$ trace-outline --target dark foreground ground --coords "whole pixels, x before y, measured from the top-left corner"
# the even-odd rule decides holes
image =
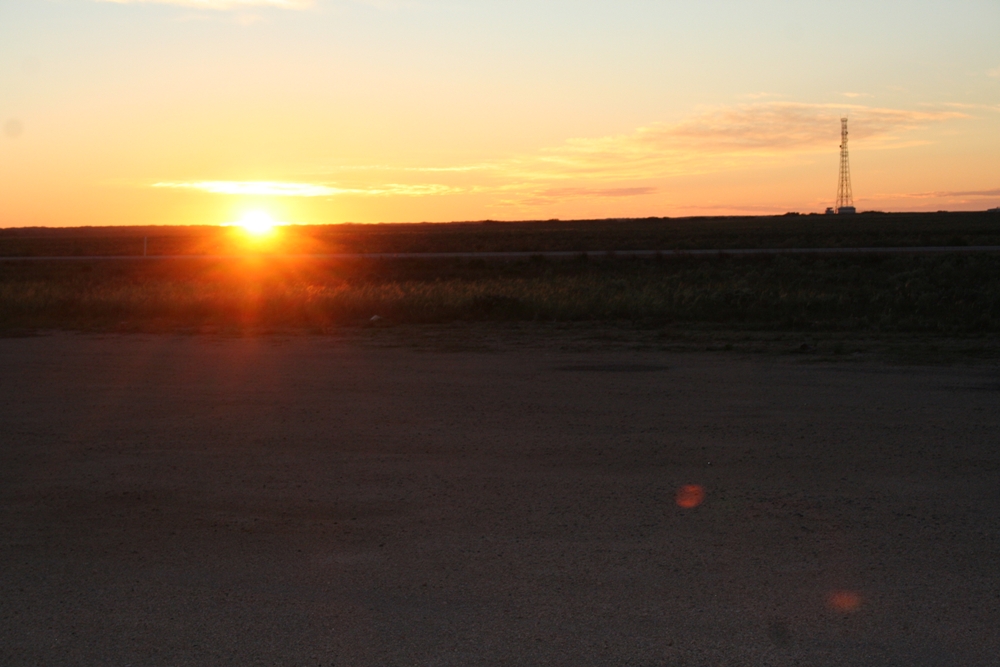
[[[876,666],[993,666],[1000,654],[1000,375],[996,366],[892,366],[870,361],[808,363],[797,357],[567,348],[554,338],[469,351],[396,347],[325,337],[106,336],[61,334],[0,342],[0,665],[393,665]],[[706,488],[705,504],[688,510],[676,505],[677,489],[690,483]]]

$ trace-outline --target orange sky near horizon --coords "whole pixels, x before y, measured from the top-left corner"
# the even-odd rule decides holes
[[[1000,6],[990,2],[801,3],[788,1],[624,2],[515,1],[207,0],[0,0],[0,227],[150,224],[224,224],[256,209],[291,223],[547,219],[819,212],[835,203],[841,115],[850,117],[853,192],[859,210],[979,210],[1000,206]]]

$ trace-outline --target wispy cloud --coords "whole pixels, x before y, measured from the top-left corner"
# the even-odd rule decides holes
[[[916,200],[939,199],[949,200],[953,199],[966,200],[973,200],[984,199],[993,200],[1000,199],[1000,188],[993,189],[964,191],[939,191],[916,193],[892,194],[881,194],[873,195],[870,199],[905,199]]]
[[[946,190],[902,193],[896,192],[875,193],[856,200],[860,207],[890,210],[932,211],[939,210],[984,210],[994,208],[1000,205],[1000,187],[975,190]]]
[[[640,129],[631,136],[611,138],[612,142],[659,150],[691,149],[715,153],[771,151],[784,152],[816,149],[839,141],[839,120],[843,115],[851,118],[852,138],[881,140],[928,123],[963,116],[957,112],[914,111],[876,108],[853,105],[826,105],[775,102],[711,110],[675,125],[654,125]],[[608,143],[607,138],[595,142]]]
[[[660,188],[651,186],[597,187],[541,187],[533,183],[518,183],[494,189],[500,198],[496,203],[502,206],[529,207],[547,205],[569,200],[595,200],[622,199],[651,196],[660,193]]]
[[[981,110],[990,110],[995,111],[1000,110],[1000,105],[993,105],[973,103],[960,103],[953,102],[949,103],[942,103],[941,106],[958,109]]]
[[[425,173],[461,173],[492,170],[497,168],[501,163],[485,163],[481,164],[448,166],[396,166],[387,164],[351,165],[338,165],[326,167],[324,172],[375,172],[379,171],[388,172]]]
[[[645,186],[633,187],[593,188],[568,187],[564,188],[551,188],[540,191],[538,195],[555,198],[579,197],[598,198],[619,198],[652,195],[657,193],[659,189],[655,187]]]
[[[580,177],[635,178],[724,170],[744,165],[750,160],[772,158],[784,160],[793,155],[829,150],[839,144],[840,118],[845,115],[850,117],[852,139],[871,147],[885,148],[903,143],[901,137],[907,131],[946,120],[966,117],[959,111],[918,111],[878,108],[855,105],[831,105],[770,102],[707,110],[680,123],[648,125],[626,135],[569,140],[564,144],[509,163],[508,168],[519,173],[540,178]]]
[[[404,181],[419,179],[421,174],[433,174],[436,180],[460,179],[484,184],[558,180],[592,176],[612,183],[616,178],[629,179],[655,178],[680,173],[702,173],[738,167],[749,162],[765,163],[767,157],[782,162],[795,155],[836,150],[840,140],[840,118],[846,115],[850,118],[851,139],[867,148],[894,148],[915,143],[906,133],[937,123],[970,117],[958,108],[972,108],[958,105],[950,109],[900,110],[849,104],[808,104],[774,101],[707,109],[676,123],[654,123],[625,134],[601,137],[577,138],[530,153],[473,164],[406,166],[386,164],[354,165],[332,165],[319,170],[331,180],[350,179],[354,173],[362,180],[373,178],[367,174],[382,172],[382,178],[397,178]]]
[[[709,109],[680,122],[651,124],[626,134],[592,138],[578,138],[532,153],[470,165],[405,166],[371,165],[331,167],[313,176],[299,177],[296,182],[210,180],[155,183],[155,187],[190,189],[220,195],[292,197],[369,197],[465,195],[487,196],[500,205],[535,206],[573,200],[637,199],[662,194],[664,180],[674,176],[714,173],[729,170],[792,164],[804,155],[826,152],[835,156],[840,139],[840,118],[846,114],[850,119],[852,140],[868,148],[890,148],[914,144],[906,133],[930,124],[968,117],[959,110],[901,110],[852,105],[803,104],[773,101]]]
[[[749,99],[757,100],[769,98],[779,98],[784,96],[776,93],[764,92],[755,92],[753,93],[748,93],[741,96],[742,98]]]
[[[313,0],[95,0],[99,2],[107,2],[119,4],[166,4],[191,8],[211,10],[236,10],[252,8],[264,8],[268,7],[284,9],[297,10],[309,8],[315,4]]]
[[[277,196],[284,197],[325,197],[341,194],[339,189],[317,184],[262,181],[194,181],[190,182],[159,182],[152,185],[157,188],[192,189],[215,194],[238,195]]]
[[[347,195],[362,196],[383,196],[387,195],[406,196],[422,196],[446,194],[456,192],[458,188],[437,184],[387,184],[370,187],[337,187],[326,184],[267,181],[192,181],[188,182],[163,182],[153,183],[154,188],[191,189],[213,194],[252,196],[287,197],[299,197],[306,198],[343,196]]]

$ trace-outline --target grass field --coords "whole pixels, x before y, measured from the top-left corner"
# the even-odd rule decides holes
[[[799,256],[727,258],[483,261],[359,260],[345,261],[293,258],[252,252],[239,259],[192,258],[167,261],[0,262],[0,329],[8,332],[45,329],[169,330],[210,327],[232,330],[289,329],[316,330],[376,323],[383,325],[461,322],[615,322],[644,327],[703,325],[756,331],[917,333],[948,337],[1000,333],[1000,255],[985,254],[809,257]],[[266,250],[389,252],[508,250],[591,250],[716,247],[830,247],[887,245],[1000,244],[1000,216],[985,214],[916,215],[863,215],[847,219],[819,216],[763,218],[614,221],[294,228]],[[1,230],[0,244],[7,255],[123,254],[143,239],[132,230],[74,230]],[[235,229],[161,229],[150,250],[202,253],[239,250],[242,240]]]
[[[654,326],[683,323],[704,323],[766,330],[817,331],[925,332],[949,335],[1000,332],[1000,257],[989,255],[904,256],[875,257],[785,257],[709,259],[484,262],[478,261],[361,260],[352,262],[286,261],[267,259],[109,263],[105,262],[0,264],[0,324],[4,329],[137,327],[147,329],[208,326],[232,328],[319,328],[365,324],[375,315],[385,324],[467,321],[624,322]]]

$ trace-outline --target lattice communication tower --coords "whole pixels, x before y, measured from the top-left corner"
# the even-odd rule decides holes
[[[840,148],[840,171],[838,193],[836,208],[837,214],[852,214],[856,212],[853,201],[850,172],[848,148],[848,117],[841,118],[842,130],[842,136]]]

